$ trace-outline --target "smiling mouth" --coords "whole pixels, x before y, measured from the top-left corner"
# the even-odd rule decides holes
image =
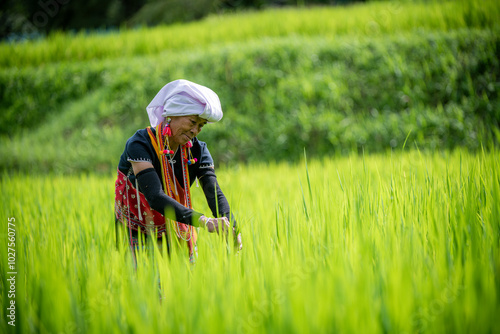
[[[187,135],[185,133],[184,135],[188,140],[189,141],[192,139]]]

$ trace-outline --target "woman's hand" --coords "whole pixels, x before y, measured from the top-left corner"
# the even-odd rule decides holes
[[[205,227],[210,233],[217,232],[219,235],[219,228],[224,233],[227,238],[228,233],[231,228],[229,220],[225,217],[219,218],[209,218],[205,216],[201,216],[199,220],[199,225]],[[234,227],[232,228],[233,234],[234,246],[237,252],[242,249],[242,237],[240,231]]]
[[[234,246],[236,250],[237,251],[242,250],[242,238],[241,234],[237,229],[233,227],[233,228]]]
[[[226,234],[227,234],[230,228],[230,224],[229,220],[225,217],[217,218],[210,218],[203,216],[201,216],[199,220],[201,226],[203,226],[211,233],[216,232],[219,234],[220,230]]]

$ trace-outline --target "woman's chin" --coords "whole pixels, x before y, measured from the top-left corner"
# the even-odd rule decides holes
[[[181,143],[182,146],[186,145],[190,140],[187,136],[182,136]]]

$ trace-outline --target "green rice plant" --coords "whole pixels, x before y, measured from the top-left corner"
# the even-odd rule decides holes
[[[472,153],[465,151],[427,153],[415,151],[325,158],[295,164],[275,163],[227,166],[217,170],[219,181],[232,206],[243,234],[244,249],[236,254],[221,237],[200,230],[196,265],[189,264],[186,247],[173,247],[171,257],[154,245],[138,253],[136,270],[127,247],[116,248],[113,215],[113,176],[103,175],[55,176],[3,175],[0,184],[3,199],[0,205],[0,215],[4,221],[0,249],[1,332],[45,333],[200,332],[215,333],[300,332],[441,333],[496,332],[500,303],[500,167],[498,150]],[[6,228],[8,217],[15,217],[16,240],[16,328],[7,324],[6,310],[10,300],[8,296]],[[201,189],[193,187],[195,209],[208,213]]]

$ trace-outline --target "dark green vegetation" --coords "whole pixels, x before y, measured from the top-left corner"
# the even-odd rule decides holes
[[[9,40],[38,37],[42,35],[56,31],[73,31],[93,29],[111,29],[123,26],[130,27],[141,25],[171,24],[177,22],[187,22],[201,19],[211,14],[238,11],[252,9],[263,9],[278,6],[294,6],[346,4],[367,1],[365,0],[209,0],[116,0],[108,1],[92,0],[80,1],[58,0],[3,0],[0,6],[0,38],[5,38]]]

